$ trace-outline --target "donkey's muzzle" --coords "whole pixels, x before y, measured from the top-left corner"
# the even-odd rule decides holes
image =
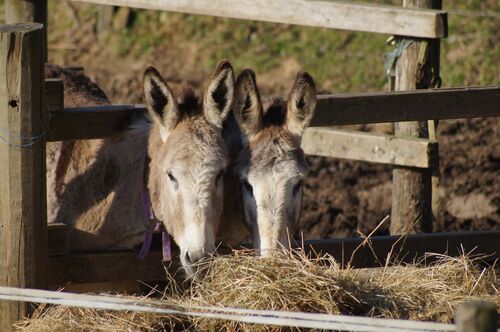
[[[185,260],[191,265],[199,262],[204,259],[208,257],[212,253],[207,251],[202,248],[195,248],[193,249],[189,249],[185,254]]]

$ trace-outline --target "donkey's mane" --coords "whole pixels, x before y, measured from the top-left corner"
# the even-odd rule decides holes
[[[196,115],[200,114],[201,107],[200,106],[200,99],[196,95],[195,91],[192,86],[188,85],[184,85],[181,89],[180,94],[178,101],[179,110],[183,115],[190,116]]]
[[[285,123],[287,109],[285,103],[283,99],[279,97],[273,97],[264,101],[263,106],[264,111],[263,116],[263,124],[264,128],[275,126],[281,126]]]

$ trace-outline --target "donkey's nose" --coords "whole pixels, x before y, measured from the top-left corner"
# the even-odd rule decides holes
[[[208,254],[201,248],[197,249],[192,249],[188,250],[187,255],[187,257],[186,257],[189,263],[192,264],[196,263],[200,261],[204,258],[208,256]]]

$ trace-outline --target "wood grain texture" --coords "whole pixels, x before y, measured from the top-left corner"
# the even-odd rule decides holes
[[[495,303],[479,301],[472,301],[461,304],[458,308],[456,314],[456,320],[457,332],[497,332],[497,316]]]
[[[425,121],[429,119],[449,119],[500,116],[500,86],[491,86],[489,87],[471,87],[449,88],[422,90],[366,93],[358,93],[319,95],[315,114],[310,126],[323,126],[357,124],[393,122],[412,121]]]
[[[46,286],[47,242],[45,169],[45,139],[41,135],[44,109],[43,96],[42,25],[37,23],[0,25],[0,111],[0,135],[5,139],[0,142],[0,285],[20,287],[42,288]],[[13,323],[29,313],[29,305],[13,302],[0,302],[0,331],[10,331]]]
[[[45,79],[45,93],[47,105],[47,112],[60,112],[64,110],[64,85],[62,80],[58,79]]]
[[[390,34],[429,38],[441,38],[447,36],[447,15],[445,11],[427,10],[415,10],[392,6],[375,5],[371,4],[317,0],[241,0],[237,1],[219,0],[204,1],[198,0],[77,0],[81,2],[149,9],[171,11],[184,13],[243,19],[329,28]]]
[[[433,223],[439,223],[441,216],[441,207],[439,193],[440,171],[439,147],[438,143],[430,156],[431,166],[430,164],[431,178],[431,207],[432,213]],[[429,139],[437,142],[437,128],[438,120],[428,120],[428,125]]]
[[[5,0],[5,23],[9,24],[14,23],[36,22],[43,24],[44,28],[42,34],[43,62],[46,62],[47,58],[47,9],[47,0]]]
[[[49,256],[59,256],[68,254],[69,250],[68,225],[62,223],[48,223],[48,252]]]
[[[113,136],[123,131],[136,118],[144,114],[146,109],[142,106],[128,105],[106,105],[102,106],[79,108],[67,108],[62,112],[55,112],[51,113],[48,120],[49,124],[48,141],[56,141],[82,139],[104,138]]]
[[[415,91],[319,95],[315,114],[312,120],[311,126],[324,126],[409,121],[433,119],[447,119],[500,116],[500,87],[468,87],[460,88],[427,90]],[[48,141],[54,141],[80,139],[103,138],[113,136],[128,125],[135,117],[140,116],[146,111],[144,105],[106,105],[102,106],[81,108],[68,108],[63,112],[51,113],[49,119],[49,130]],[[49,105],[50,110],[58,107]]]
[[[98,36],[101,40],[111,32],[114,14],[114,7],[110,6],[99,6],[98,9],[98,16],[96,30]]]
[[[302,141],[302,147],[306,154],[379,163],[425,168],[431,167],[431,154],[436,148],[437,142],[424,139],[409,139],[399,138],[389,135],[374,134],[365,132],[327,128],[313,127],[305,131]]]
[[[304,248],[307,254],[322,253],[328,253],[344,266],[349,263],[356,268],[379,267],[385,265],[387,258],[390,264],[397,262],[405,262],[410,263],[417,259],[422,259],[429,253],[459,256],[466,252],[474,251],[490,255],[485,260],[492,263],[500,257],[500,231],[484,231],[480,232],[465,232],[410,235],[405,237],[395,236],[375,236],[370,239],[370,246],[361,238],[329,239],[304,241]],[[49,269],[50,287],[56,289],[67,282],[76,283],[85,283],[114,282],[130,280],[141,280],[145,281],[164,280],[165,276],[165,270],[161,261],[161,251],[153,250],[145,260],[139,260],[133,252],[118,252],[75,254],[70,254],[66,256],[49,257]],[[174,263],[168,270],[175,272],[179,265]],[[438,256],[426,258],[426,262],[430,263],[435,260]],[[221,247],[220,253],[229,253],[232,251]],[[173,247],[174,258],[178,256],[176,247]],[[160,238],[156,236],[153,242],[159,244]]]
[[[483,253],[491,256],[486,258],[488,263],[492,263],[500,258],[500,231],[480,231],[476,232],[459,232],[424,234],[416,234],[405,236],[377,236],[370,238],[370,244],[364,243],[364,239],[360,238],[332,239],[305,241],[304,247],[307,252],[328,253],[345,266],[349,261],[354,268],[378,267],[384,266],[389,258],[390,265],[396,262],[410,263],[423,258],[428,254],[436,254],[438,255],[426,257],[425,262],[431,262],[439,259],[439,255],[447,255],[453,257],[461,256],[465,252],[472,252]]]
[[[430,170],[402,167],[394,167],[393,172],[392,200],[390,234],[408,234],[432,231],[432,195],[431,174]],[[403,50],[396,62],[395,90],[400,91],[431,87],[430,75],[423,75],[429,79],[424,81],[419,79],[420,73],[425,73],[419,63],[419,52],[423,42],[416,40],[403,40],[409,43]],[[394,123],[394,134],[399,137],[428,138],[428,130],[427,121],[416,122]],[[404,6],[410,8],[430,8],[431,0],[404,0]]]
[[[146,281],[157,280],[165,280],[165,271],[162,262],[162,254],[158,251],[151,251],[144,260],[140,260],[134,252],[115,252],[84,254],[74,254],[63,256],[53,256],[49,257],[49,284],[51,288],[57,288],[68,282],[75,283],[88,283],[113,282],[135,280],[142,280]]]

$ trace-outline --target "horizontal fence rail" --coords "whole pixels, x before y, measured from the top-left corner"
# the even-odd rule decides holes
[[[44,85],[48,109],[46,110],[49,112],[55,112],[63,110],[64,106],[64,85],[62,79],[45,79],[45,87]]]
[[[296,245],[304,248],[305,252],[312,255],[319,253],[329,254],[344,266],[348,264],[356,268],[380,267],[388,263],[411,263],[426,256],[430,253],[455,257],[467,253],[488,255],[484,260],[491,263],[500,258],[500,231],[483,231],[479,232],[463,232],[424,234],[404,236],[375,236],[370,239],[369,244],[362,238],[327,239],[323,240],[309,240]],[[90,282],[114,282],[130,280],[152,281],[165,279],[165,270],[161,262],[162,256],[161,251],[153,250],[145,260],[139,260],[134,252],[130,251],[95,253],[68,253],[64,254],[60,244],[55,242],[49,242],[49,284],[56,289],[67,282],[81,283]],[[49,225],[49,238],[53,237],[50,233],[61,233],[61,227]],[[155,237],[153,246],[160,247],[161,238]],[[427,262],[433,261],[437,257],[427,257]],[[222,248],[220,253],[226,253],[231,250]]]
[[[429,90],[402,91],[374,93],[355,93],[327,95],[319,95],[315,115],[310,125],[315,126],[342,125],[357,124],[414,121],[500,116],[500,85],[490,87],[473,87],[445,88]]]
[[[398,138],[392,135],[373,134],[365,132],[318,127],[314,127],[306,130],[303,137],[301,146],[306,154],[311,155],[380,163],[413,167],[424,168],[429,168],[433,166],[433,158],[437,157],[438,147],[438,142],[425,139]]]
[[[112,282],[135,280],[149,281],[160,280],[165,280],[166,274],[165,270],[162,264],[162,255],[160,251],[151,251],[147,257],[142,260],[138,258],[136,253],[130,251],[126,252],[108,252],[100,253],[70,254],[62,256],[49,256],[48,272],[49,286],[54,289],[58,289],[67,282],[76,283],[89,283]]]
[[[462,88],[373,93],[351,94],[319,95],[315,114],[312,120],[311,126],[326,126],[409,121],[417,121],[479,117],[500,116],[500,87],[468,87]],[[49,130],[47,140],[52,141],[101,138],[109,137],[118,133],[129,125],[133,119],[141,115],[145,110],[144,105],[105,105],[103,106],[76,108],[69,108],[49,113]],[[50,104],[47,109],[53,110],[58,107]],[[59,99],[53,96],[48,102]]]
[[[447,12],[440,10],[418,9],[411,9],[399,7],[360,3],[339,2],[318,0],[240,0],[236,1],[218,0],[205,1],[199,0],[77,0],[81,2],[158,10],[204,15],[290,24],[359,31],[428,38],[441,38],[447,36]]]
[[[500,231],[479,231],[475,232],[460,232],[417,234],[405,236],[378,236],[370,238],[370,245],[361,246],[365,239],[360,238],[330,239],[305,241],[305,246],[306,251],[318,253],[327,253],[343,264],[349,263],[355,268],[372,267],[378,267],[386,264],[388,258],[390,263],[398,262],[405,263],[411,263],[429,254],[444,255],[455,257],[470,253],[485,255],[484,260],[493,263],[500,258]],[[428,262],[432,261],[438,256],[429,256]]]
[[[107,138],[120,133],[130,125],[134,119],[143,115],[146,110],[144,105],[105,105],[101,106],[76,108],[67,108],[62,112],[53,112],[49,114],[49,128],[47,136],[47,141],[57,141],[86,139]]]

